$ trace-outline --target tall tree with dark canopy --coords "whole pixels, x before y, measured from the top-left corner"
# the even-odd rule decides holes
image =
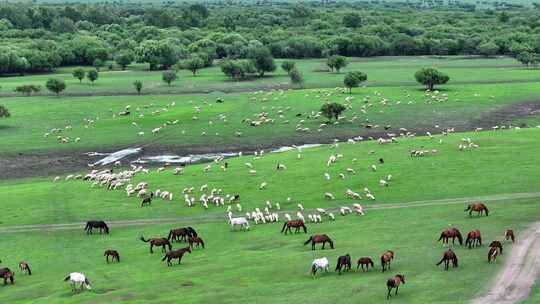
[[[171,86],[171,83],[177,79],[177,73],[173,70],[167,70],[162,73],[162,80],[168,84],[168,86]]]
[[[434,86],[444,84],[450,80],[449,76],[433,68],[423,68],[416,72],[415,75],[416,81],[426,86],[426,89],[433,90]]]
[[[320,110],[323,116],[327,117],[331,122],[334,117],[337,120],[339,116],[346,108],[344,105],[334,102],[332,103],[326,103],[322,106]]]
[[[99,73],[97,69],[91,69],[93,70],[89,70],[87,74],[87,78],[91,81],[92,84],[98,79],[99,75]]]
[[[54,93],[58,96],[60,95],[60,93],[66,89],[66,85],[64,81],[60,79],[54,78],[49,78],[46,83],[46,88],[50,91]]]
[[[75,78],[79,79],[80,83],[82,83],[82,81],[84,78],[86,73],[85,72],[83,68],[77,68],[73,70],[72,74]]]
[[[344,78],[344,84],[349,90],[350,95],[352,93],[352,89],[353,87],[357,87],[363,82],[367,80],[367,75],[364,73],[358,71],[354,71],[346,74]]]
[[[8,109],[4,106],[0,105],[0,118],[6,118],[10,117],[10,113]]]
[[[326,65],[333,71],[334,69],[339,73],[341,69],[348,65],[348,62],[346,57],[337,55],[333,55],[333,56],[328,57]]]

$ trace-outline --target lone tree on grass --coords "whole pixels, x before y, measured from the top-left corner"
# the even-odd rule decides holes
[[[140,95],[143,87],[143,82],[139,80],[135,80],[133,84],[135,89],[136,89],[138,95]]]
[[[162,80],[168,84],[168,86],[171,86],[171,83],[177,79],[177,75],[175,71],[171,70],[167,70],[162,73]]]
[[[327,66],[333,71],[334,69],[339,73],[341,69],[348,65],[348,62],[346,57],[337,55],[334,55],[327,58]]]
[[[303,74],[295,67],[288,72],[292,84],[302,88],[304,83],[304,79]]]
[[[346,108],[344,105],[337,103],[333,102],[335,103],[326,103],[322,106],[320,110],[323,115],[329,119],[330,122],[334,117],[337,120],[339,116]]]
[[[66,85],[64,81],[60,79],[54,78],[49,78],[46,83],[46,88],[50,91],[54,93],[58,96],[60,93],[66,89]]]
[[[447,83],[450,79],[449,76],[433,68],[423,68],[416,72],[415,75],[416,81],[426,86],[426,89],[433,90],[434,86]]]
[[[80,83],[81,83],[85,76],[85,72],[83,68],[75,68],[72,73],[73,77],[79,79]]]
[[[99,76],[98,70],[97,69],[93,69],[89,71],[88,70],[87,77],[91,82],[93,84],[95,80],[97,80]]]
[[[193,76],[196,76],[197,72],[201,69],[204,68],[205,64],[204,60],[197,56],[194,56],[190,58],[183,61],[179,64],[179,68],[188,70],[192,72]]]
[[[344,84],[349,90],[350,95],[352,93],[352,89],[353,87],[357,87],[363,82],[367,80],[367,75],[364,73],[358,71],[354,71],[346,74],[344,78]]]
[[[10,114],[7,108],[1,105],[0,106],[0,118],[5,118],[10,117]]]
[[[288,74],[292,73],[291,72],[295,67],[295,62],[293,61],[283,61],[281,65],[281,68]]]
[[[134,56],[133,52],[129,51],[123,51],[116,55],[115,59],[114,59],[118,65],[120,65],[122,70],[126,70],[125,69],[129,64],[135,60],[135,56]]]

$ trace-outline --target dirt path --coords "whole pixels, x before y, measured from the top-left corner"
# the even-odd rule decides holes
[[[496,280],[485,295],[472,301],[473,304],[511,304],[518,303],[528,298],[540,270],[540,222],[536,222],[524,232],[519,234],[518,243],[513,247],[509,257],[506,258],[506,262],[503,268],[497,276]]]
[[[474,201],[487,201],[491,203],[501,201],[524,199],[540,198],[540,192],[529,192],[525,193],[520,193],[500,194],[484,196],[469,197],[445,199],[417,201],[396,203],[374,204],[363,209],[369,211],[408,208],[415,208],[428,207],[438,205],[450,205],[463,204]],[[226,216],[221,213],[215,213],[189,217],[167,218],[139,219],[107,221],[111,228],[138,226],[145,226],[159,224],[197,224],[217,222],[226,223]],[[35,231],[51,231],[66,230],[83,229],[85,222],[72,222],[74,223],[50,224],[26,225],[21,225],[0,227],[0,234],[7,233],[15,233]],[[339,208],[328,208],[327,211],[332,212],[339,212]],[[281,211],[281,215],[287,212],[293,215],[297,211]],[[307,213],[313,210],[306,210]]]

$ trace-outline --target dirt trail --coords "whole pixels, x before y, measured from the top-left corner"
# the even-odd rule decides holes
[[[528,298],[540,270],[540,222],[536,222],[524,232],[519,234],[519,241],[512,249],[510,255],[506,258],[506,262],[503,268],[497,276],[496,280],[485,295],[472,301],[473,304],[511,304],[518,303]]]
[[[416,201],[410,202],[373,204],[363,209],[367,211],[421,207],[428,207],[436,205],[450,205],[463,204],[475,201],[487,201],[491,203],[499,201],[540,198],[540,192],[528,192],[524,193],[516,193],[489,195],[485,196],[468,197],[445,199]],[[162,218],[142,219],[124,220],[106,221],[111,228],[137,226],[144,226],[158,224],[198,224],[216,222],[226,223],[226,216],[221,213],[214,213],[198,216],[171,218]],[[85,222],[74,222],[72,223],[50,224],[24,225],[20,225],[0,227],[0,234],[5,233],[14,233],[36,231],[49,231],[66,230],[83,229]],[[339,212],[339,208],[328,208],[327,212]],[[293,214],[297,211],[281,211],[281,215],[287,212]],[[306,213],[310,212],[315,210],[306,210]]]

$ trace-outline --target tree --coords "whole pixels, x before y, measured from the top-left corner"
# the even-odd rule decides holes
[[[449,81],[449,76],[433,68],[423,68],[416,72],[415,75],[416,81],[426,86],[426,89],[433,91],[434,85],[444,84]]]
[[[38,85],[20,85],[22,86],[18,86],[13,90],[16,92],[18,92],[24,94],[28,96],[32,94],[32,93],[36,93],[40,91],[41,91],[41,87]]]
[[[0,105],[0,118],[6,118],[10,117],[10,114],[8,110],[5,106]]]
[[[133,84],[135,89],[136,89],[138,95],[140,95],[143,87],[143,82],[139,80],[135,80]]]
[[[283,61],[281,65],[281,68],[289,74],[291,73],[291,72],[295,67],[295,62],[293,61]]]
[[[122,51],[115,56],[115,60],[118,65],[121,66],[122,70],[126,70],[125,69],[130,63],[134,61],[135,57],[133,53],[133,52],[126,50],[124,51]]]
[[[333,56],[328,57],[326,65],[330,68],[332,72],[334,69],[339,73],[341,69],[348,65],[348,62],[346,57],[337,55],[333,55]]]
[[[353,87],[357,87],[363,82],[367,80],[367,75],[364,73],[358,71],[354,71],[346,74],[344,78],[344,85],[349,89],[349,93],[352,93],[352,89]]]
[[[191,71],[194,76],[196,75],[199,69],[204,68],[205,64],[204,60],[197,56],[194,56],[181,62],[179,66],[181,69],[185,69]]]
[[[46,83],[46,88],[50,91],[54,93],[58,96],[60,93],[66,89],[66,85],[64,81],[60,79],[54,78],[49,78]]]
[[[79,79],[80,83],[81,83],[85,76],[85,72],[83,68],[75,68],[72,73],[75,78]]]
[[[479,54],[484,56],[487,57],[493,56],[497,54],[499,50],[499,46],[493,42],[490,41],[479,45],[477,48],[477,50]]]
[[[265,72],[271,72],[275,71],[276,67],[274,60],[270,51],[266,46],[256,44],[258,45],[253,46],[249,48],[247,57],[249,58],[259,75],[259,77],[263,77]]]
[[[173,70],[167,70],[162,73],[162,80],[168,84],[168,86],[171,86],[171,83],[177,79],[177,73]]]
[[[92,85],[96,79],[97,80],[99,76],[99,73],[97,69],[91,69],[93,70],[89,70],[87,74],[87,78],[91,81]]]
[[[288,73],[290,77],[291,83],[300,87],[301,88],[302,88],[304,83],[304,79],[302,73],[295,67],[293,67]]]
[[[251,60],[226,60],[221,63],[221,69],[224,74],[229,77],[233,79],[240,80],[245,79],[248,75],[257,72]]]
[[[329,119],[330,122],[334,117],[337,121],[339,115],[347,108],[343,105],[335,102],[333,103],[326,103],[322,106],[320,110],[323,115]]]
[[[344,15],[342,20],[343,26],[351,28],[357,28],[361,26],[362,21],[361,17],[358,13],[352,12]]]
[[[104,64],[103,60],[102,60],[98,58],[93,61],[93,66],[97,71],[101,70],[99,69],[104,66]]]

